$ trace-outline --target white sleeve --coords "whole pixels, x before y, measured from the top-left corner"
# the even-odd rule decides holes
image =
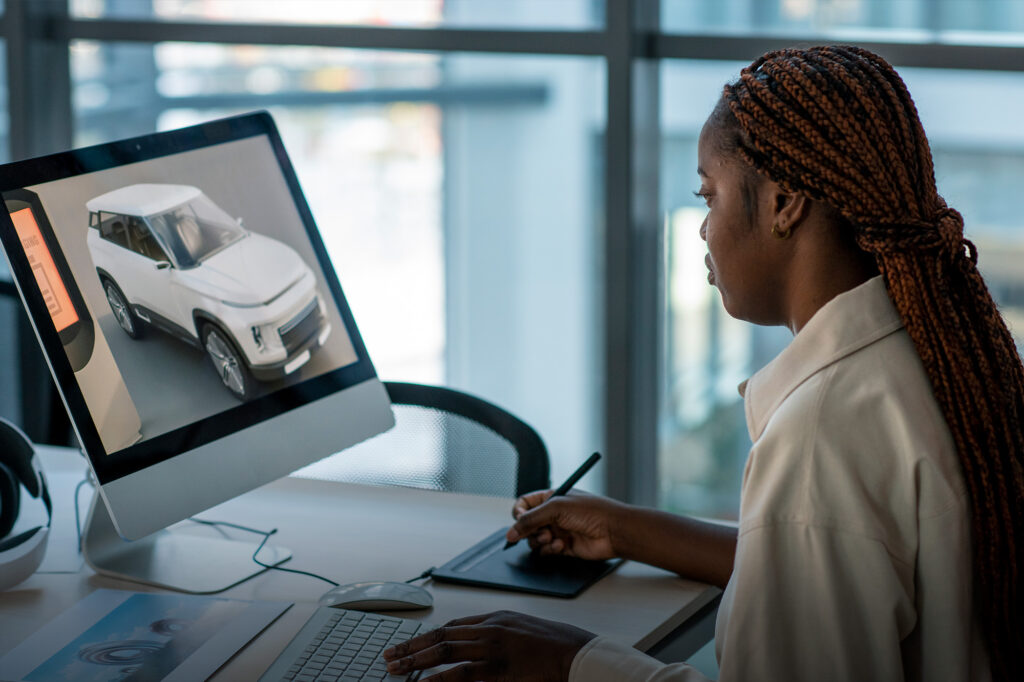
[[[880,541],[851,532],[794,519],[778,520],[746,530],[740,535],[732,580],[720,608],[728,608],[728,616],[716,636],[720,659],[720,680],[726,682],[745,680],[833,680],[903,680],[904,673],[900,642],[916,621],[911,589],[904,581],[914,573],[891,556]]]
[[[683,663],[665,664],[632,648],[604,637],[599,637],[592,640],[579,651],[573,661],[568,682],[711,682],[707,678],[694,668]]]
[[[900,643],[916,622],[912,596],[908,594],[893,558],[878,540],[826,527],[784,522],[761,526],[745,532],[739,542],[733,576],[721,606],[730,612],[717,635],[720,654],[720,682],[759,680],[787,681],[904,680],[904,666]],[[573,661],[568,682],[704,682],[709,679],[687,664],[666,664],[607,638],[596,638],[582,648]]]

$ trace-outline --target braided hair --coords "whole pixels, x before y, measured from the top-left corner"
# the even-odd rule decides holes
[[[963,235],[963,219],[937,192],[930,148],[914,104],[902,79],[882,57],[858,47],[829,46],[770,52],[743,69],[737,82],[727,85],[711,122],[735,141],[731,145],[751,168],[787,190],[824,203],[839,213],[839,230],[849,230],[858,247],[872,256],[928,374],[936,398],[952,434],[970,496],[972,522],[973,572],[980,622],[988,644],[993,674],[996,680],[1024,680],[1024,595],[1020,583],[1024,560],[1024,371],[1015,344],[976,266],[977,250]]]

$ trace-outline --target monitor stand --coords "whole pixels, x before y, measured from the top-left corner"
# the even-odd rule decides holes
[[[87,564],[99,574],[121,579],[193,594],[209,594],[223,591],[268,570],[256,564],[251,558],[259,543],[238,541],[223,537],[210,538],[192,534],[177,526],[154,533],[135,541],[127,541],[119,536],[100,494],[95,492],[82,535],[82,553]],[[262,562],[275,567],[293,556],[289,550],[279,547],[264,546],[259,557]]]

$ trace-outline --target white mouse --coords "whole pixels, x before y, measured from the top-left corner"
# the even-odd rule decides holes
[[[422,587],[402,582],[367,582],[341,585],[333,588],[320,597],[319,604],[323,606],[369,611],[423,609],[432,606],[433,598],[430,592]]]

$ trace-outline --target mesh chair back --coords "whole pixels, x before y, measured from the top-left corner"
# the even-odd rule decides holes
[[[408,383],[384,382],[391,398],[396,424],[391,430],[301,470],[296,475],[360,483],[381,484],[510,497],[550,486],[547,451],[540,437],[529,425],[502,409],[477,397],[447,388]]]

